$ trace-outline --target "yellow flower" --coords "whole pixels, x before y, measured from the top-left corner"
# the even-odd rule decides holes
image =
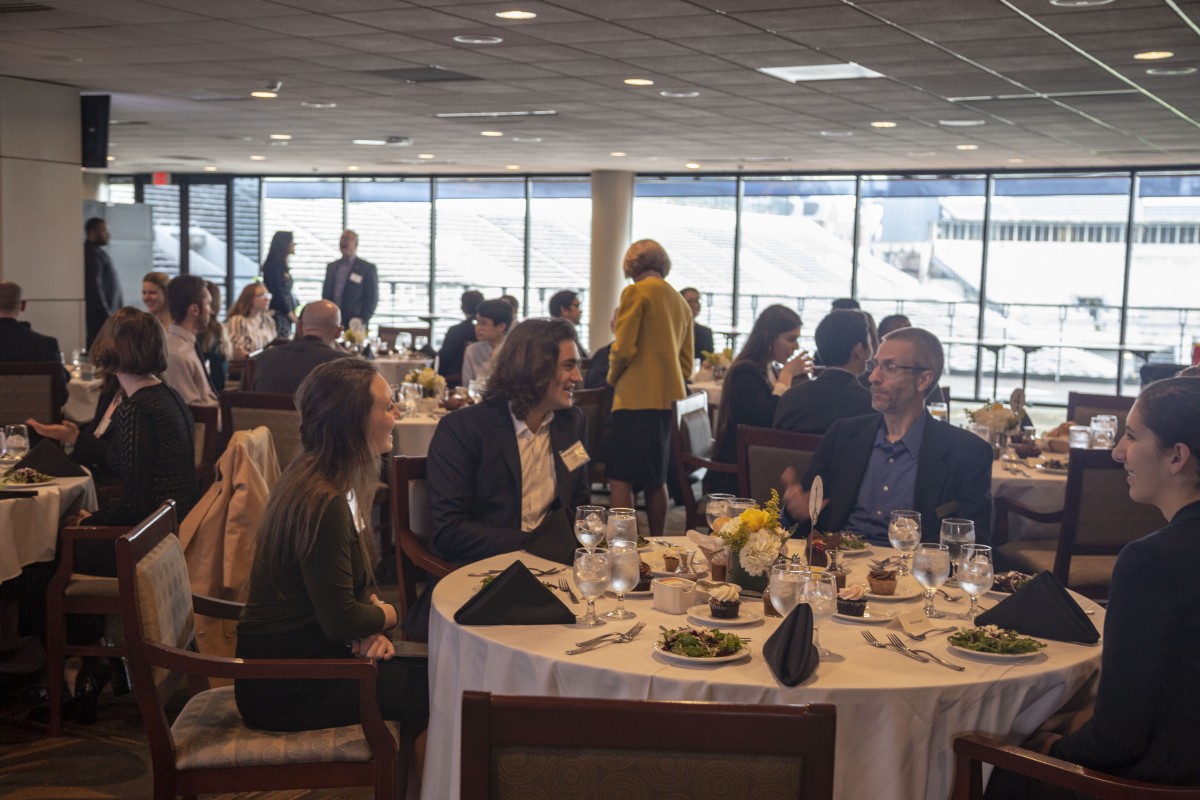
[[[742,512],[740,516],[741,521],[745,523],[751,531],[756,531],[761,529],[769,522],[769,515],[766,511],[756,508],[751,508]]]

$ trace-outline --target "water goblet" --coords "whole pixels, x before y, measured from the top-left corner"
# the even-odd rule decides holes
[[[608,553],[601,551],[593,552],[584,547],[575,550],[573,574],[577,588],[587,602],[587,610],[585,615],[580,621],[580,626],[591,627],[607,624],[595,614],[595,600],[608,588],[610,576],[610,565]]]
[[[976,538],[974,522],[968,519],[958,518],[947,518],[942,520],[940,531],[940,543],[947,546],[953,574],[957,572],[957,565],[961,557],[962,546],[974,543]]]
[[[631,508],[614,507],[609,510],[607,517],[607,541],[610,546],[619,543],[627,543],[636,546],[637,540],[637,522],[635,509]]]
[[[924,612],[928,618],[942,618],[946,615],[933,607],[934,591],[942,586],[950,575],[950,558],[948,545],[921,542],[914,553],[913,576],[924,590],[925,598]]]
[[[737,518],[740,514],[746,510],[757,507],[756,501],[751,498],[742,498],[736,497],[726,502],[726,514],[733,518]]]
[[[728,502],[734,499],[734,495],[721,493],[712,493],[707,495],[705,507],[707,520],[709,526],[710,532],[713,531],[715,522],[719,517],[727,515],[727,506]]]
[[[1118,426],[1118,418],[1114,415],[1094,415],[1090,424],[1091,447],[1098,449],[1112,449],[1115,445]]]
[[[901,558],[900,575],[911,575],[910,562],[914,551],[921,538],[921,520],[919,512],[911,510],[896,510],[891,512],[889,521],[888,534],[889,544],[900,553]]]
[[[595,548],[604,538],[606,530],[606,510],[603,506],[584,505],[576,508],[575,534],[578,541],[590,552],[594,552]]]
[[[624,593],[635,588],[640,579],[640,557],[635,544],[617,543],[609,547],[610,576],[608,589],[617,595],[617,608],[602,615],[608,619],[621,620],[637,617],[636,613],[626,610],[623,605]]]
[[[25,424],[13,424],[5,427],[5,456],[11,460],[20,460],[28,451],[28,433]]]
[[[769,577],[769,591],[772,604],[782,617],[787,617],[799,602],[799,585],[801,580],[808,572],[807,567],[789,562],[780,562],[772,566]]]
[[[933,402],[927,404],[927,408],[932,418],[945,422],[949,422],[948,404],[941,402]]]
[[[833,653],[819,643],[819,626],[831,619],[835,609],[837,592],[835,576],[826,572],[806,570],[801,577],[799,585],[799,602],[809,604],[812,613],[813,623],[813,644],[821,657],[831,657]]]
[[[959,616],[963,619],[973,621],[980,612],[977,605],[978,598],[992,587],[994,575],[992,559],[992,547],[984,545],[971,544],[963,546],[961,559],[957,567],[959,584],[970,599],[970,608]]]

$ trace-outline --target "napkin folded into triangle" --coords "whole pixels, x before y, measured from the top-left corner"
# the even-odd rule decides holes
[[[573,624],[576,618],[554,593],[540,582],[519,559],[512,564],[462,606],[453,617],[460,625],[508,625]]]
[[[817,667],[820,655],[813,645],[813,621],[810,605],[798,604],[766,641],[763,648],[763,654],[771,671],[778,681],[787,686],[795,686],[807,679]]]
[[[44,438],[11,468],[31,468],[53,477],[86,477],[88,473],[63,452],[57,444],[50,440]]]
[[[1092,622],[1058,579],[1050,571],[1044,571],[1022,586],[1010,596],[976,618],[976,626],[992,625],[1016,631],[1024,635],[1074,643],[1093,644],[1099,641],[1100,635]]]
[[[533,555],[565,565],[573,565],[575,550],[579,546],[575,538],[573,522],[569,517],[565,508],[556,502],[555,506],[537,527],[526,536],[523,549]]]

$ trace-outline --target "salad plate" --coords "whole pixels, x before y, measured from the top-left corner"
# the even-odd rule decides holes
[[[743,604],[736,618],[718,618],[711,615],[709,604],[698,604],[687,609],[687,614],[690,619],[706,625],[725,626],[741,626],[751,624],[763,618],[763,611]]]
[[[833,618],[846,622],[870,625],[879,625],[886,624],[896,618],[896,612],[889,610],[872,610],[869,606],[863,616],[857,616],[844,614],[837,612],[833,613]]]
[[[1037,657],[1043,653],[1039,650],[1034,652],[1014,654],[1004,653],[993,653],[974,650],[956,645],[948,645],[948,649],[954,654],[961,657],[976,658],[981,660],[1001,663],[1026,661]]]
[[[724,656],[704,657],[683,655],[664,650],[658,644],[653,648],[653,652],[670,661],[692,664],[717,664],[730,662],[742,659],[752,655],[749,645],[743,644],[741,649],[736,653]]]

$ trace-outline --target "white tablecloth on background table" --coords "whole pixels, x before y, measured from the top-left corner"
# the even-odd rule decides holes
[[[396,421],[393,430],[393,455],[401,455],[414,457],[426,456],[435,430],[442,415],[432,415],[428,413],[419,413],[415,416],[407,417]]]
[[[890,628],[832,621],[820,627],[820,640],[837,655],[821,662],[813,677],[797,688],[784,687],[774,679],[761,653],[763,644],[779,623],[776,618],[735,630],[753,639],[751,658],[719,665],[681,665],[652,654],[658,626],[679,627],[687,619],[653,610],[651,598],[626,598],[626,604],[648,627],[633,643],[605,646],[579,656],[564,655],[574,643],[594,635],[593,630],[569,625],[465,627],[452,622],[454,613],[473,593],[480,580],[465,573],[506,566],[518,557],[531,567],[556,565],[522,552],[497,556],[459,570],[439,582],[433,597],[430,652],[431,714],[422,797],[426,800],[453,800],[459,796],[461,696],[466,689],[510,694],[770,704],[830,703],[837,707],[835,797],[881,800],[945,800],[950,794],[953,771],[952,741],[959,735],[974,732],[1020,742],[1073,695],[1099,668],[1101,648],[1054,642],[1030,661],[999,663],[950,657],[968,667],[961,673],[866,645],[861,630],[885,634]],[[945,636],[933,636],[924,648],[943,656],[949,656]],[[865,578],[866,558],[848,559],[852,581]],[[872,603],[872,607],[916,609],[920,600],[899,603]],[[938,601],[939,609],[958,612],[966,607],[966,599],[953,604]],[[601,613],[614,607],[615,600],[602,598],[597,604]],[[601,632],[627,628],[631,624],[610,622]],[[1103,624],[1103,610],[1097,609],[1093,619],[1099,629]],[[1097,608],[1092,602],[1079,598],[1084,608]],[[582,615],[584,605],[571,607]]]
[[[404,359],[396,357],[378,357],[373,361],[381,375],[392,385],[396,386],[403,382],[406,375],[413,369],[429,367],[433,363],[432,359]]]
[[[690,381],[689,386],[691,392],[702,391],[706,393],[708,397],[708,404],[712,412],[719,408],[721,399],[722,389],[722,382],[716,381]]]
[[[85,381],[73,376],[67,384],[68,398],[63,410],[64,415],[67,419],[80,425],[90,422],[95,416],[98,403],[101,393],[103,381],[99,379]]]
[[[34,563],[49,561],[55,557],[58,533],[63,520],[81,510],[94,511],[98,505],[93,479],[88,476],[80,478],[58,478],[54,484],[27,491],[33,497],[17,499],[0,499],[0,582],[17,577],[25,566]]]
[[[1003,498],[1015,501],[1035,511],[1050,513],[1063,510],[1065,502],[1066,475],[1052,474],[1027,466],[1018,466],[1024,474],[1015,474],[1004,469],[1006,462],[997,460],[992,463],[992,499]],[[1058,538],[1060,531],[1059,524],[1042,523],[1024,519],[1013,515],[1010,519],[1010,540]]]

